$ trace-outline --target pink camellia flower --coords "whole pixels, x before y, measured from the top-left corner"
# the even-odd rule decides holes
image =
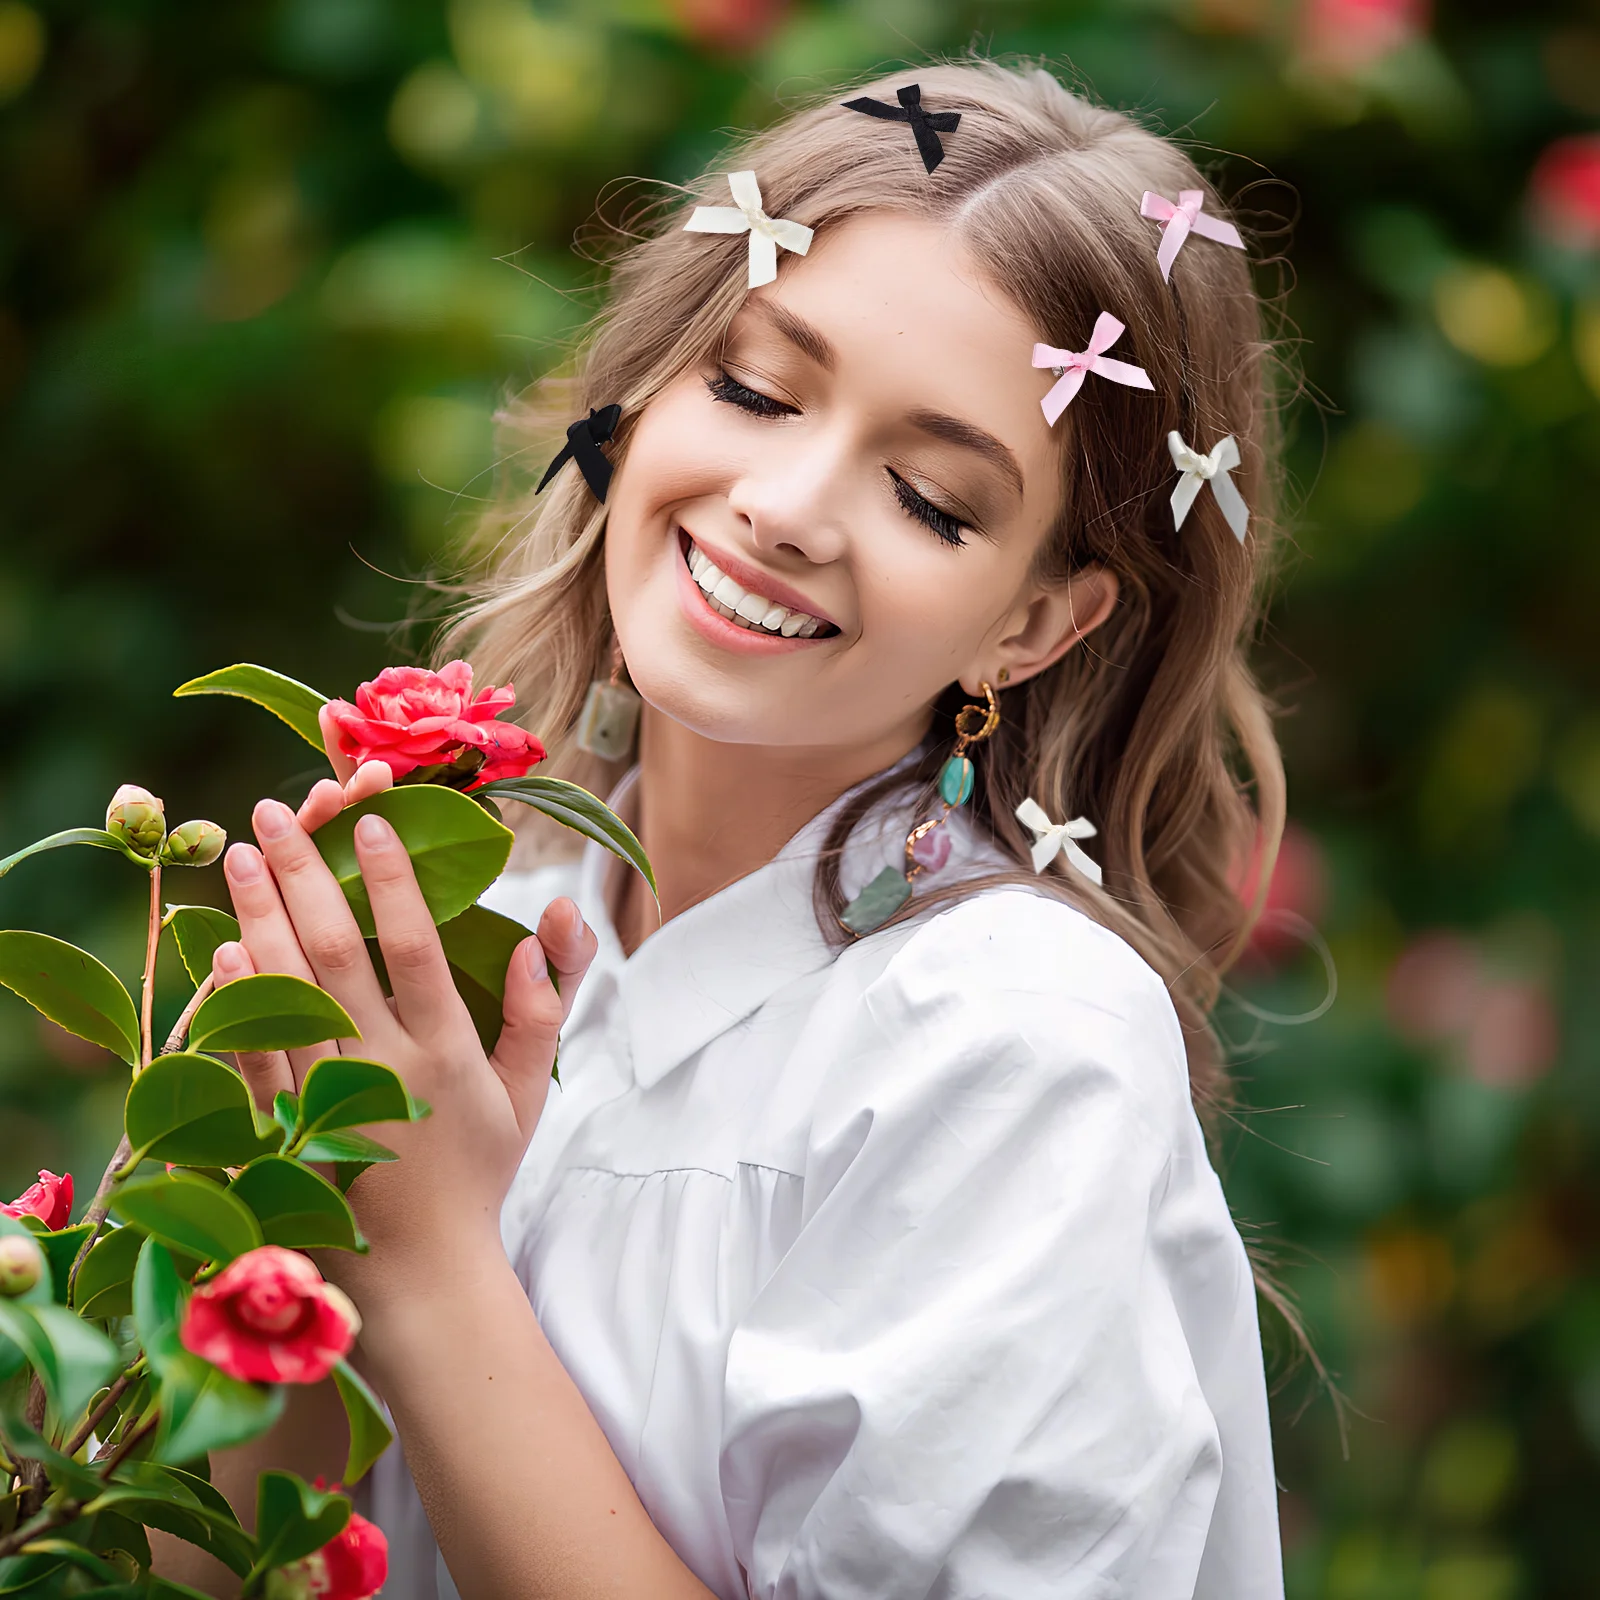
[[[1274,865],[1260,917],[1252,929],[1246,956],[1259,965],[1272,965],[1305,943],[1307,925],[1314,927],[1323,914],[1327,895],[1327,868],[1320,844],[1310,832],[1294,823],[1287,824]],[[1245,906],[1252,906],[1259,887],[1261,864],[1261,840],[1257,839],[1250,859],[1239,877],[1239,897]]]
[[[37,1181],[10,1204],[0,1204],[0,1213],[15,1219],[30,1215],[41,1219],[51,1232],[66,1227],[70,1220],[73,1198],[73,1181],[70,1174],[57,1175],[47,1170],[40,1170]]]
[[[1302,54],[1314,66],[1337,73],[1356,72],[1392,54],[1396,50],[1425,33],[1429,20],[1428,0],[1305,0],[1301,13]]]
[[[386,1537],[376,1525],[353,1511],[345,1528],[318,1551],[270,1574],[266,1588],[267,1600],[367,1600],[379,1591],[388,1576],[388,1550]],[[319,1476],[312,1485],[319,1490],[326,1486]]]
[[[1589,133],[1560,138],[1547,147],[1534,166],[1529,185],[1529,195],[1534,214],[1545,231],[1555,239],[1580,249],[1600,245],[1600,134]]]
[[[369,760],[385,760],[397,781],[422,767],[447,764],[468,751],[482,751],[485,760],[467,789],[499,778],[522,775],[546,756],[542,743],[520,727],[495,719],[515,703],[513,687],[487,687],[474,695],[471,666],[457,659],[436,672],[418,667],[390,667],[357,689],[355,703],[335,699],[327,704],[337,729],[338,750],[359,764]]]
[[[183,1346],[237,1379],[259,1382],[309,1384],[322,1380],[352,1347],[361,1322],[353,1305],[341,1291],[324,1281],[308,1257],[272,1244],[243,1254],[191,1296],[179,1331]]]

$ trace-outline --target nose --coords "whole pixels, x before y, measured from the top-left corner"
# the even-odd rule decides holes
[[[848,543],[843,515],[848,468],[842,441],[820,433],[773,442],[751,456],[728,492],[729,507],[743,525],[751,546],[764,555],[822,565],[839,559]]]

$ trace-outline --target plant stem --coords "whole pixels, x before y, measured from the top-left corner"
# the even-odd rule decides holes
[[[100,1404],[89,1414],[67,1442],[62,1447],[63,1455],[74,1456],[94,1433],[107,1415],[133,1382],[141,1375],[145,1360],[141,1358],[129,1366],[114,1382]]]
[[[161,885],[162,869],[158,859],[150,866],[150,898],[146,956],[141,995],[141,1053],[140,1070],[149,1065],[154,1053],[152,1020],[156,965],[161,929]]]
[[[24,1457],[19,1463],[20,1469],[17,1480],[23,1491],[19,1508],[20,1514],[25,1517],[35,1514],[43,1504],[48,1482],[43,1462]],[[35,1373],[31,1378],[25,1409],[25,1421],[36,1434],[42,1432],[47,1408],[46,1398],[39,1376]]]

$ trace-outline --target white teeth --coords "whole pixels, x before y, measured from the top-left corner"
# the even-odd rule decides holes
[[[825,627],[821,619],[786,607],[754,592],[746,591],[734,580],[720,571],[710,559],[691,541],[687,561],[692,576],[712,609],[749,630],[780,634],[784,637],[813,638]]]

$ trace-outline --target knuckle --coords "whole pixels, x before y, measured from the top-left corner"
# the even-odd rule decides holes
[[[365,954],[364,943],[358,929],[352,926],[326,926],[313,931],[306,939],[306,949],[313,962],[328,971],[342,973],[356,968]]]
[[[417,969],[430,965],[437,943],[437,938],[432,929],[413,928],[400,931],[392,935],[385,944],[385,960],[393,965],[410,969]]]

